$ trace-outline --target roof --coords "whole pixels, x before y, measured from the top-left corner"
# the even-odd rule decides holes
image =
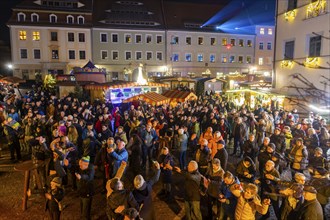
[[[193,92],[189,91],[172,90],[170,90],[165,92],[164,91],[163,96],[165,96],[173,100],[178,101],[184,101],[188,98],[190,97],[188,96],[194,96],[196,99],[197,97]]]
[[[101,84],[95,83],[90,83],[90,84],[85,86],[86,89],[96,90],[107,89],[128,88],[131,87],[141,87],[145,86],[154,87],[169,87],[169,85],[160,83],[149,82],[148,81],[146,85],[141,85],[136,82],[120,81],[114,81],[116,82],[99,83]]]
[[[85,67],[90,68],[92,68],[90,69],[96,68],[96,67],[93,62],[89,61],[87,61],[89,62],[85,64],[83,68],[87,68]]]
[[[135,100],[142,100],[150,104],[158,106],[167,103],[169,103],[170,100],[171,99],[160,94],[154,92],[150,92],[148,93],[140,94],[129,98],[123,101],[126,102],[131,102]]]

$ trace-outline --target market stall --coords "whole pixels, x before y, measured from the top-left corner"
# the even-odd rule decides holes
[[[170,103],[173,107],[174,106],[179,102],[184,102],[190,100],[197,100],[197,97],[193,92],[189,91],[171,90],[169,90],[162,94],[164,96],[169,98],[170,99]]]
[[[144,101],[149,104],[153,105],[154,106],[159,106],[164,104],[168,104],[170,100],[170,99],[164,96],[154,92],[149,92],[147,93],[141,94],[133,96],[125,100],[124,99],[124,103],[126,103],[136,101],[140,101],[138,100]]]

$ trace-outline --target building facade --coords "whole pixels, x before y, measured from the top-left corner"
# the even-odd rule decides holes
[[[275,69],[274,86],[290,95],[308,96],[313,86],[325,92],[324,94],[330,94],[329,78],[330,66],[330,40],[329,36],[330,14],[330,0],[286,0],[278,2],[276,40]]]
[[[89,1],[82,1],[74,0],[70,1],[54,0],[42,0],[40,1],[24,1],[13,9],[13,13],[8,25],[10,29],[13,70],[13,75],[27,79],[33,79],[44,74],[62,74],[67,73],[75,66],[83,66],[91,57],[91,37],[92,9]]]

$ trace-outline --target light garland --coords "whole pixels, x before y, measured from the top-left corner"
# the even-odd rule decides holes
[[[290,70],[293,66],[293,61],[289,60],[282,60],[281,63],[281,67],[284,68],[290,68]]]
[[[317,17],[318,16],[326,11],[326,0],[318,0],[318,1],[310,3],[307,8],[307,18]]]
[[[286,21],[292,20],[296,17],[297,13],[295,12],[298,10],[295,9],[290,11],[285,12],[284,17]]]
[[[319,58],[317,57],[307,57],[305,62],[304,63],[304,64],[306,67],[315,68],[319,66]]]

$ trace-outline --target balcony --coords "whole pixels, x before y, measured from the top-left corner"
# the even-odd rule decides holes
[[[317,0],[317,1],[310,3],[307,7],[307,12],[306,17],[307,19],[311,18],[316,17],[318,16],[326,13],[326,0]]]

